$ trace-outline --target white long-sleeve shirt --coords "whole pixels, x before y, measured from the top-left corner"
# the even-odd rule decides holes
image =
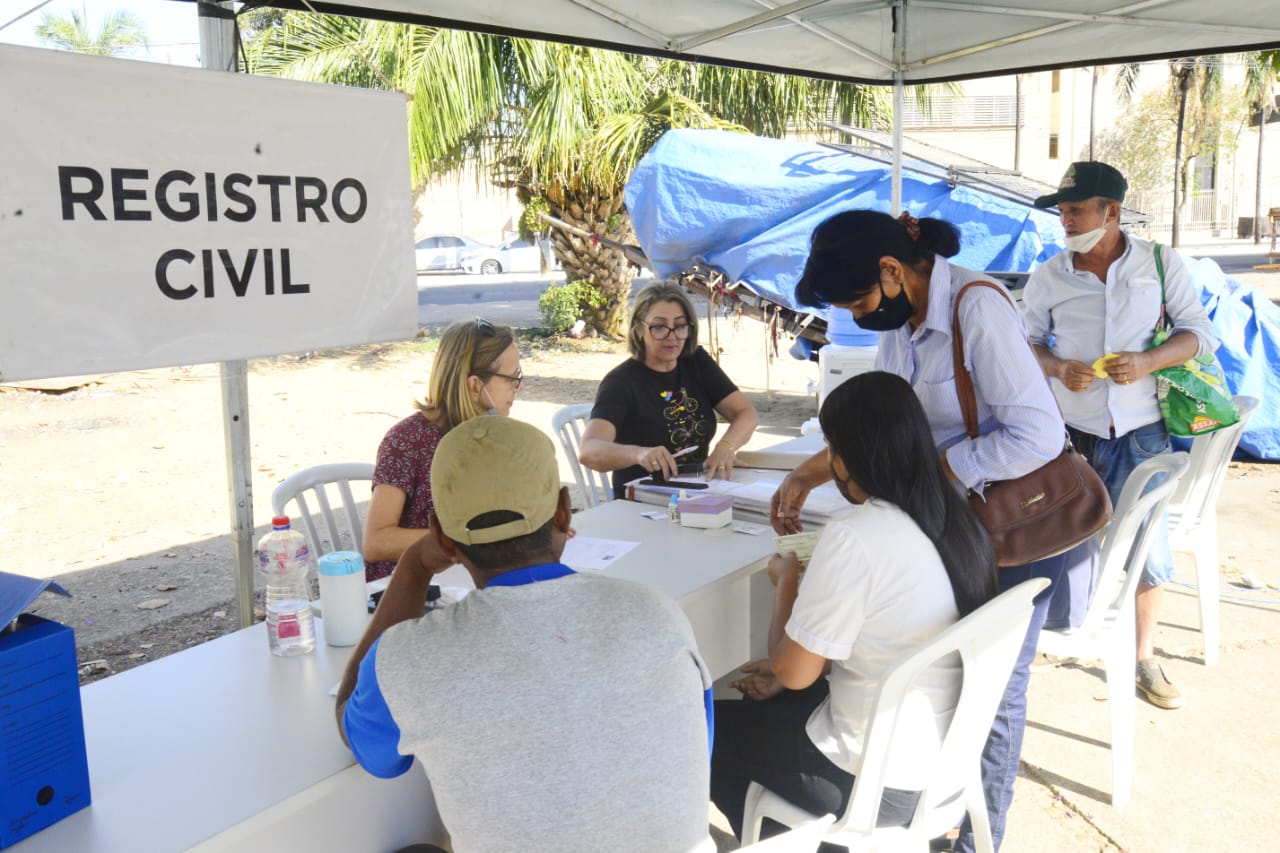
[[[1154,256],[1154,244],[1125,234],[1126,250],[1108,269],[1105,283],[1093,273],[1075,268],[1073,252],[1062,251],[1033,272],[1023,293],[1024,316],[1030,341],[1050,349],[1057,357],[1092,364],[1103,355],[1120,351],[1141,352],[1149,347],[1160,311],[1161,289]],[[1058,378],[1049,382],[1069,426],[1102,437],[1119,436],[1160,419],[1154,376],[1147,376],[1126,385],[1098,379],[1082,392],[1071,392]],[[1165,298],[1174,333],[1188,332],[1197,336],[1199,354],[1212,352],[1219,344],[1184,261],[1176,251],[1162,245],[1165,276]]]

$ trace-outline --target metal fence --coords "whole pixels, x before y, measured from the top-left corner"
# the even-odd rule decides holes
[[[1192,193],[1186,199],[1180,215],[1180,242],[1199,237],[1217,237],[1226,238],[1251,236],[1255,199],[1251,192],[1246,199],[1219,189]],[[1144,212],[1152,218],[1145,232],[1154,239],[1168,240],[1171,236],[1173,203],[1172,192],[1132,191],[1126,195],[1125,206]],[[1266,219],[1267,209],[1280,205],[1280,195],[1273,191],[1269,199],[1264,194],[1262,232],[1267,235],[1268,223]]]

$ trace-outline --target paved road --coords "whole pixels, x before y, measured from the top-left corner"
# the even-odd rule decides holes
[[[491,321],[525,328],[539,325],[541,321],[537,300],[551,283],[563,281],[563,274],[545,278],[534,274],[505,273],[494,275],[457,275],[423,274],[418,276],[419,325],[433,330],[441,328],[452,322],[482,316]]]

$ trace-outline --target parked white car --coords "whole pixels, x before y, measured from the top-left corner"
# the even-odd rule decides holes
[[[462,268],[468,273],[494,274],[508,272],[537,273],[541,271],[540,257],[541,251],[539,247],[517,237],[494,248],[486,248],[467,252],[462,259]]]
[[[462,235],[432,235],[415,242],[416,268],[418,272],[456,270],[462,269],[462,258],[471,252],[493,249],[488,245]]]

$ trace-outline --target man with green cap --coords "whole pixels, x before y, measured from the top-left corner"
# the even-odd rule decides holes
[[[1128,182],[1118,170],[1102,162],[1073,162],[1055,192],[1036,199],[1037,208],[1057,207],[1066,235],[1067,251],[1057,254],[1032,273],[1023,294],[1024,313],[1030,339],[1061,408],[1075,447],[1092,462],[1115,503],[1131,471],[1145,459],[1171,452],[1169,437],[1160,414],[1152,372],[1213,351],[1219,345],[1184,261],[1177,252],[1123,232],[1118,221]],[[1168,679],[1153,652],[1163,584],[1173,579],[1174,567],[1168,541],[1167,516],[1159,518],[1136,597],[1137,683],[1147,699],[1159,708],[1182,708],[1186,699]],[[1165,343],[1151,347],[1164,305],[1173,330]],[[1163,269],[1163,286],[1155,252],[1159,250]]]
[[[710,680],[686,617],[672,599],[648,587],[596,574],[578,574],[559,561],[571,528],[568,491],[561,487],[553,442],[538,429],[511,418],[481,416],[457,426],[439,441],[430,476],[435,506],[428,535],[402,555],[371,624],[352,658],[336,696],[340,732],[363,768],[384,779],[408,772],[416,757],[423,766],[454,849],[553,851],[715,851],[708,832]],[[456,605],[423,613],[431,576],[456,561],[472,575],[477,588]]]

